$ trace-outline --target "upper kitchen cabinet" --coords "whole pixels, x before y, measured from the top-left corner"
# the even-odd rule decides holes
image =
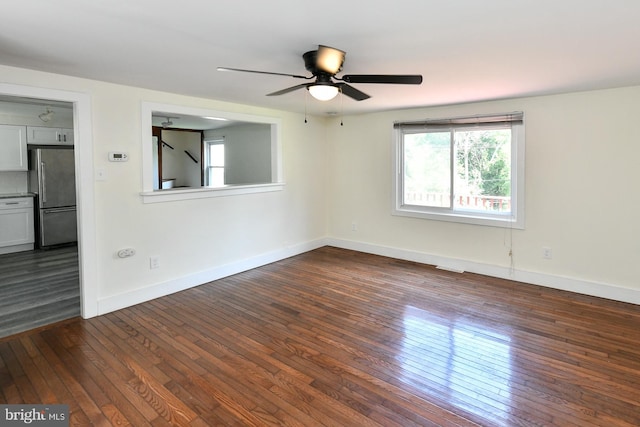
[[[59,128],[48,127],[28,126],[27,129],[27,141],[29,144],[46,145],[74,145],[74,136],[73,129]]]
[[[26,127],[13,125],[0,125],[0,171],[28,171],[27,148]]]

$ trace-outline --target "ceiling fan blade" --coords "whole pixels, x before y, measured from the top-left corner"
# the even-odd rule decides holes
[[[340,89],[343,94],[352,98],[357,101],[361,101],[370,98],[370,96],[349,85],[345,83],[337,83],[337,85]]]
[[[421,75],[344,75],[340,80],[350,83],[356,83],[401,84],[415,84],[413,85],[421,84],[423,79]]]
[[[316,65],[317,69],[333,75],[337,73],[341,70],[346,54],[344,51],[327,46],[319,45],[317,50]]]
[[[217,70],[220,71],[241,72],[252,73],[272,75],[285,76],[292,77],[296,78],[309,79],[313,78],[315,76],[306,76],[291,74],[272,72],[252,70],[234,68],[222,67],[218,67]]]
[[[287,88],[282,90],[267,94],[266,96],[276,96],[285,94],[302,88],[306,88],[308,86],[312,84],[310,83],[308,84],[302,84]]]

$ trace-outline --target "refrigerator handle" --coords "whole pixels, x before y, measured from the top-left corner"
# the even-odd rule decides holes
[[[46,194],[46,178],[45,167],[45,163],[41,161],[40,165],[41,169],[41,184],[42,186],[41,193],[42,203],[46,203],[47,199]]]

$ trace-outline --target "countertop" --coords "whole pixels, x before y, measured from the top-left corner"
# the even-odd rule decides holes
[[[8,194],[0,193],[0,199],[14,198],[25,197],[34,197],[37,195],[34,193],[27,192],[29,193],[10,193]]]

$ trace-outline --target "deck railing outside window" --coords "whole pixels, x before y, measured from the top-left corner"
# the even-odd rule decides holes
[[[511,197],[481,195],[455,195],[454,200],[455,208],[480,211],[489,211],[499,213],[507,213],[511,212]],[[449,194],[442,193],[405,192],[404,203],[410,205],[437,207],[450,207]]]

